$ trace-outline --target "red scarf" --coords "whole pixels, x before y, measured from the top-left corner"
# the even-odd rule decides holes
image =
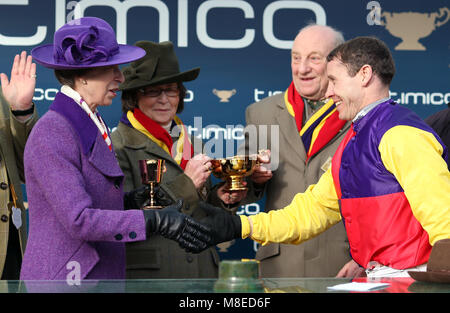
[[[177,162],[184,171],[187,163],[192,157],[194,153],[192,145],[189,139],[189,135],[183,123],[178,119],[176,122],[178,126],[183,128],[182,131],[184,131],[183,142],[178,142],[176,151],[172,149],[173,145],[173,140],[169,133],[161,126],[143,113],[142,111],[135,107],[133,114],[135,118],[152,136],[164,144],[167,148],[167,150],[171,152],[171,155]],[[181,159],[176,156],[181,149],[182,150]],[[150,137],[151,141],[153,139]]]

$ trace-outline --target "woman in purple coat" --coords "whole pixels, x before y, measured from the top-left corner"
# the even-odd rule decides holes
[[[62,85],[47,113],[37,122],[27,142],[24,158],[30,221],[28,243],[26,248],[21,271],[21,280],[66,280],[72,277],[83,279],[125,279],[125,243],[144,240],[154,232],[175,240],[185,249],[192,252],[204,250],[209,231],[179,211],[182,201],[161,210],[139,210],[147,199],[145,190],[135,190],[124,195],[122,188],[124,176],[115,157],[108,130],[96,107],[110,105],[124,79],[118,65],[136,60],[145,55],[145,51],[137,47],[118,44],[114,32],[108,23],[98,18],[86,17],[68,23],[56,31],[53,44],[36,47],[32,52],[33,59],[44,66],[55,70],[55,75]]]

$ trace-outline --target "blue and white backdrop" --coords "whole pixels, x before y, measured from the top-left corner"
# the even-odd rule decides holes
[[[169,40],[174,43],[182,71],[197,67],[202,68],[198,79],[185,85],[189,90],[184,111],[180,116],[190,130],[206,141],[216,137],[231,140],[238,145],[243,138],[242,130],[245,125],[245,109],[248,105],[272,94],[284,91],[291,82],[290,61],[290,50],[293,39],[300,28],[311,22],[330,25],[342,31],[346,39],[358,36],[374,35],[386,42],[392,51],[398,72],[391,85],[391,96],[403,105],[413,110],[423,118],[445,108],[450,99],[449,81],[450,65],[450,2],[446,0],[375,1],[357,0],[326,1],[274,0],[84,0],[0,0],[0,71],[9,74],[13,56],[23,50],[29,51],[36,46],[52,42],[54,31],[68,21],[83,16],[97,16],[109,22],[116,31],[119,43],[132,44],[139,40],[163,41]],[[38,79],[33,99],[41,116],[47,111],[59,87],[51,71],[38,65],[37,71]],[[256,246],[250,239],[221,246],[219,252],[223,258],[253,258]],[[111,129],[117,126],[121,113],[119,96],[111,107],[99,109]],[[255,214],[263,210],[264,199],[260,202],[241,207],[239,214]]]

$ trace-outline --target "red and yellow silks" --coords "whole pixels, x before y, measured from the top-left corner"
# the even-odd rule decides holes
[[[161,126],[159,124],[148,117],[137,108],[133,111],[127,111],[127,118],[133,127],[144,134],[170,155],[180,166],[184,170],[188,161],[190,160],[193,155],[193,148],[186,127],[177,116],[173,117],[175,122],[181,131],[179,138],[177,141],[175,150],[172,149],[173,141],[169,133]]]
[[[285,102],[287,110],[295,119],[297,127],[307,153],[307,161],[315,154],[321,150],[342,128],[346,122],[345,120],[340,120],[336,107],[331,98],[327,103],[326,103],[308,120],[306,124],[302,127],[304,104],[303,100],[296,90],[293,83],[291,84],[285,93]]]

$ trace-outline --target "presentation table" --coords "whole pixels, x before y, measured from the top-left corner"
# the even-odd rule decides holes
[[[216,293],[214,286],[217,280],[213,279],[132,279],[128,280],[83,280],[79,282],[70,280],[66,281],[14,281],[0,280],[0,293],[180,293],[195,294]],[[262,286],[262,293],[335,293],[362,292],[353,290],[333,290],[329,288],[338,285],[352,283],[366,284],[379,283],[389,284],[364,292],[377,293],[450,293],[450,284],[421,282],[415,280],[411,278],[385,278],[377,279],[359,278],[355,279],[333,278],[261,278]]]

